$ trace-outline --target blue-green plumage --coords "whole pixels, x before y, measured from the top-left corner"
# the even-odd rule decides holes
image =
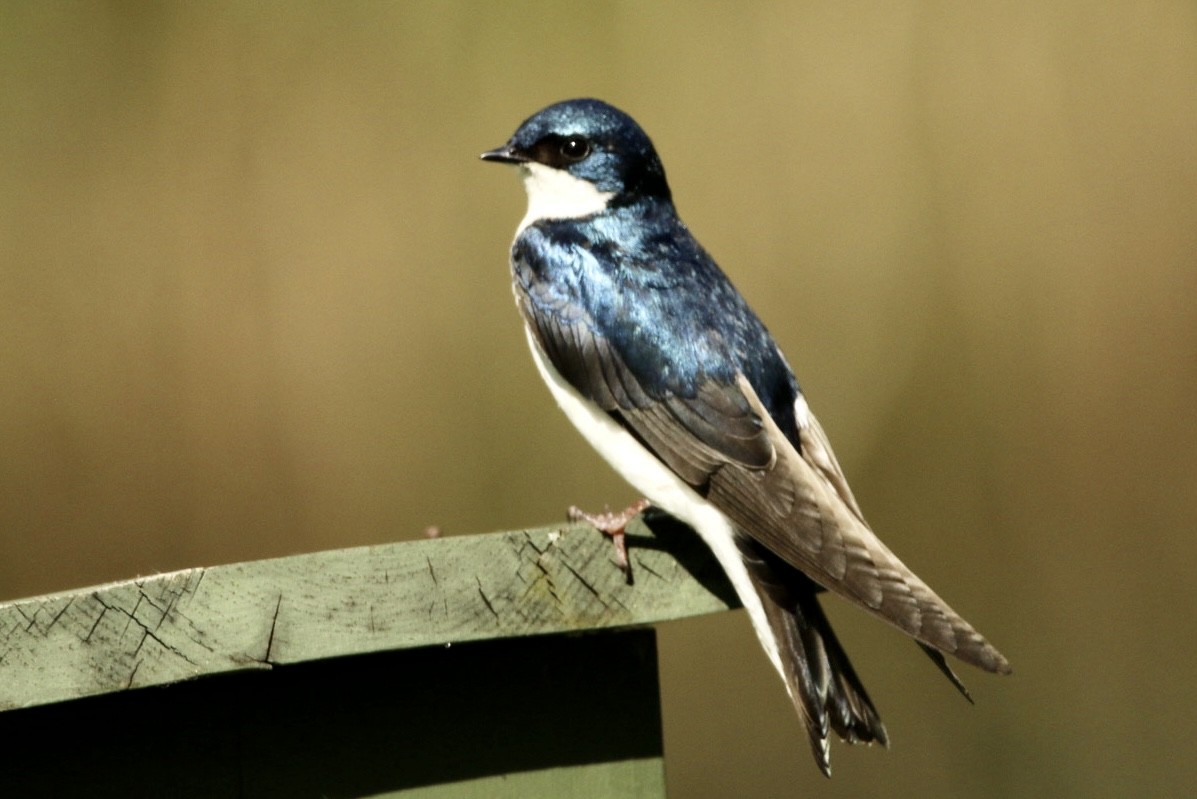
[[[641,202],[610,209],[581,225],[571,221],[543,221],[525,228],[512,247],[513,276],[528,313],[539,327],[554,322],[586,325],[591,335],[608,341],[649,397],[659,401],[669,396],[694,397],[699,386],[709,380],[731,387],[740,373],[745,375],[780,429],[798,446],[793,410],[799,388],[770,334],[733,285],[678,218],[671,204]],[[583,381],[570,379],[576,388],[585,389]]]

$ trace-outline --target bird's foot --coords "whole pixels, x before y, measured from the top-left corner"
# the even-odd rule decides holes
[[[628,558],[625,536],[626,528],[633,518],[649,507],[650,503],[647,499],[641,499],[620,512],[606,512],[595,514],[588,513],[572,505],[568,511],[568,519],[574,522],[585,521],[613,540],[616,563],[630,578],[630,562]]]

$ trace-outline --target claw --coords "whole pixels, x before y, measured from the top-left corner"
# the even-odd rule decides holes
[[[572,505],[567,512],[569,520],[574,522],[585,521],[604,534],[612,538],[616,562],[620,569],[630,576],[630,562],[628,558],[625,536],[626,527],[633,518],[650,506],[648,499],[641,499],[620,512],[588,513]]]

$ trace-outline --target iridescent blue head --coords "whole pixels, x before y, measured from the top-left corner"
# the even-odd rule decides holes
[[[663,167],[648,136],[629,115],[594,98],[562,101],[546,108],[525,120],[504,146],[482,154],[481,159],[519,165],[529,197],[529,214],[521,228],[540,218],[574,218],[586,216],[612,206],[628,205],[642,199],[654,199],[669,202],[671,198]]]

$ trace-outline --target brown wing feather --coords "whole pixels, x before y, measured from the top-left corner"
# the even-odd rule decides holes
[[[741,377],[737,386],[763,421],[764,433],[777,455],[772,469],[753,469],[727,461],[709,480],[708,499],[771,551],[824,587],[851,600],[921,642],[992,672],[1009,672],[1007,660],[895,556],[866,525],[822,435],[822,446],[834,469],[829,476],[827,468],[798,453],[772,421],[746,380]],[[805,428],[813,436],[821,436],[822,431],[812,425]]]

